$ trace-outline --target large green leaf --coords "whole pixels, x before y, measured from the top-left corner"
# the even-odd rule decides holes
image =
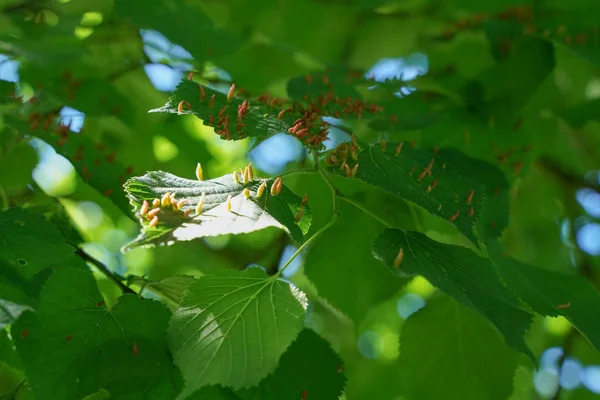
[[[513,291],[536,312],[542,315],[554,317],[561,315],[568,319],[592,344],[596,349],[600,349],[600,322],[596,316],[600,305],[600,293],[591,282],[580,276],[572,274],[568,274],[541,268],[520,262],[512,257],[504,256],[499,246],[490,246],[490,252],[502,277]]]
[[[11,332],[31,387],[36,396],[47,399],[81,398],[103,388],[123,399],[139,398],[139,387],[146,387],[146,397],[158,399],[173,398],[179,389],[181,378],[172,364],[166,341],[166,332],[169,313],[166,307],[155,301],[142,299],[132,295],[124,295],[112,309],[107,308],[91,273],[76,269],[62,269],[55,271],[43,288],[36,313],[25,313],[12,327]]]
[[[278,367],[273,374],[262,380],[257,387],[238,391],[238,395],[245,400],[295,400],[302,398],[320,400],[337,399],[342,394],[346,379],[343,371],[344,367],[343,363],[339,356],[333,351],[328,343],[313,331],[306,329],[299,334],[297,338],[282,356]]]
[[[420,233],[387,228],[373,243],[373,251],[376,257],[380,259],[397,275],[409,273],[420,274],[437,287],[461,303],[480,313],[496,326],[509,346],[534,358],[524,340],[524,335],[531,322],[532,316],[521,308],[518,298],[504,286],[494,266],[489,259],[482,258],[470,250],[460,246],[441,244]]]
[[[266,275],[260,268],[251,268],[244,271],[224,270],[201,278],[189,287],[179,307],[171,319],[169,333],[171,347],[175,361],[183,373],[186,383],[182,398],[207,385],[218,384],[236,389],[256,385],[263,378],[274,371],[281,356],[303,327],[306,302],[304,295],[288,283]]]
[[[158,224],[153,227],[149,225],[149,219],[145,216],[138,215],[142,230],[141,234],[131,243],[124,247],[124,251],[137,247],[191,240],[200,237],[247,233],[271,227],[275,227],[285,230],[296,241],[302,241],[304,234],[309,230],[311,218],[310,207],[301,205],[303,200],[284,186],[277,196],[271,194],[270,189],[273,185],[274,179],[256,179],[244,184],[240,174],[236,172],[239,178],[239,183],[234,178],[233,173],[214,179],[203,181],[186,179],[161,171],[152,171],[143,176],[130,179],[124,186],[137,214],[144,200],[151,204],[154,198],[160,198],[166,193],[175,194],[177,200],[189,200],[179,211],[170,206],[162,207],[158,215]],[[196,214],[196,207],[204,193],[205,194],[203,207],[200,214]],[[258,189],[264,181],[268,184],[260,198],[256,197]],[[244,195],[245,188],[249,190],[250,198]],[[302,208],[301,218],[296,222],[297,216]],[[227,206],[229,195],[231,210]],[[187,216],[183,215],[188,210],[192,213]]]
[[[402,327],[399,364],[402,372],[400,376],[403,382],[408,398],[416,400],[443,399],[480,400],[505,400],[512,391],[513,376],[517,365],[517,353],[507,348],[501,337],[488,322],[468,308],[445,296],[430,299],[426,307],[410,317]],[[435,377],[435,383],[431,381],[432,373]]]
[[[446,150],[435,153],[421,149],[415,149],[405,142],[399,143],[387,143],[384,150],[377,146],[369,146],[361,150],[357,156],[357,162],[350,157],[345,160],[351,169],[358,165],[356,176],[360,180],[388,191],[423,208],[427,211],[454,224],[461,233],[477,244],[479,237],[487,239],[498,235],[507,225],[508,200],[504,192],[503,197],[495,198],[499,185],[504,189],[507,185],[500,171],[485,162],[469,158],[453,150]],[[486,220],[488,207],[494,208],[497,218],[492,228]],[[334,171],[340,171],[336,166]]]
[[[358,324],[373,307],[389,298],[401,288],[403,282],[395,281],[388,271],[372,256],[371,243],[383,226],[349,204],[343,203],[338,205],[340,216],[335,223],[317,239],[308,252],[304,264],[305,274],[316,287],[320,295]]]
[[[66,243],[57,228],[42,216],[20,208],[12,208],[0,213],[0,258],[6,261],[10,267],[25,279],[30,279],[39,272],[51,265],[68,259],[74,252],[74,248]]]

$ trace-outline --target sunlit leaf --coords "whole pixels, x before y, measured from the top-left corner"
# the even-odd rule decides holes
[[[166,332],[169,313],[166,307],[155,301],[142,299],[132,295],[124,295],[112,309],[107,308],[92,276],[89,272],[71,269],[56,270],[43,288],[36,313],[26,313],[12,326],[11,333],[28,377],[28,382],[36,396],[48,399],[81,398],[102,388],[128,399],[139,395],[138,386],[147,388],[147,397],[156,399],[173,398],[179,388],[180,377],[172,364],[166,341]]]
[[[158,281],[149,280],[141,277],[129,278],[129,284],[138,284],[142,286],[142,288],[149,290],[158,295],[173,312],[178,307],[186,289],[193,283],[194,279],[192,276],[186,275],[174,275]]]
[[[518,298],[504,286],[494,266],[489,259],[482,258],[467,248],[439,243],[421,233],[404,231],[393,229],[386,229],[373,243],[373,254],[385,263],[391,271],[397,275],[411,273],[422,275],[432,284],[458,301],[476,311],[490,321],[503,335],[507,345],[534,358],[524,340],[524,335],[531,322],[532,316],[521,308]]]
[[[170,346],[176,363],[182,371],[186,384],[182,397],[192,393],[206,385],[218,384],[236,389],[256,385],[263,378],[274,371],[281,356],[297,335],[304,324],[305,296],[288,283],[269,277],[259,268],[251,268],[244,271],[225,270],[202,277],[189,287],[178,309],[172,317],[169,330]]]
[[[131,178],[124,186],[137,214],[144,199],[151,204],[155,198],[161,199],[166,193],[175,194],[176,201],[187,200],[180,210],[175,210],[171,204],[161,208],[157,214],[158,224],[153,227],[149,225],[150,219],[145,216],[139,216],[139,220],[142,225],[142,233],[131,243],[124,247],[124,252],[136,247],[160,244],[169,244],[176,241],[185,241],[208,236],[247,233],[271,227],[275,227],[285,230],[295,241],[302,241],[304,235],[308,230],[311,220],[310,207],[301,205],[303,200],[284,186],[276,197],[270,192],[274,179],[257,179],[244,184],[240,173],[236,172],[239,178],[239,183],[235,181],[233,173],[214,179],[203,181],[186,179],[161,171],[154,171],[140,177]],[[260,197],[257,197],[257,191],[264,181],[268,185]],[[203,206],[200,214],[196,213],[196,207],[205,193]],[[303,209],[299,222],[295,221],[301,209]],[[245,188],[249,190],[249,198],[244,195]],[[188,217],[183,214],[190,210]]]

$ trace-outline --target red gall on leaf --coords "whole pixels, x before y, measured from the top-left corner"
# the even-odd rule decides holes
[[[227,211],[231,212],[232,208],[231,199],[232,199],[232,195],[230,195],[232,194],[228,195],[226,202]]]
[[[475,208],[471,207],[468,212],[468,216],[471,217],[472,217],[474,213],[474,209]]]
[[[304,193],[306,194],[304,195],[301,203],[301,207],[303,207],[307,204],[308,200],[308,193]]]
[[[307,400],[307,391],[305,388],[302,393],[301,398],[303,400]]]
[[[209,115],[209,124],[212,126],[214,126],[214,119],[213,115]]]
[[[230,101],[231,101],[234,95],[235,89],[235,84],[232,84],[228,92],[227,96],[227,100]]]
[[[496,222],[492,221],[491,223],[490,221],[490,227],[495,228],[496,226]]]
[[[106,189],[103,194],[106,196],[110,196],[112,192],[112,189],[110,188],[108,189]]]
[[[134,357],[137,357],[139,353],[138,350],[138,348],[136,342],[133,342],[132,347],[132,352]]]
[[[254,179],[254,173],[251,161],[248,165],[248,177],[250,181]]]
[[[352,172],[349,166],[345,163],[342,165],[344,165],[345,173],[346,173],[346,177],[350,177],[352,176]]]
[[[147,201],[145,200],[144,200],[140,209],[140,215],[145,215],[148,211],[149,209],[149,205]]]
[[[181,199],[183,200],[179,200],[176,205],[177,210],[181,210],[184,204],[185,205],[188,201],[188,199]]]
[[[228,105],[226,105],[219,111],[218,116],[218,117],[222,117],[225,113],[228,107]]]
[[[239,184],[240,182],[239,177],[237,171],[234,171],[233,174],[234,181]]]
[[[201,212],[204,204],[205,198],[206,193],[202,193],[201,197],[195,209],[195,213],[199,215]]]
[[[416,165],[414,165],[409,174],[410,175],[412,175],[416,169]]]
[[[473,199],[474,195],[474,190],[471,190],[468,195],[465,201],[467,205],[470,205]]]
[[[170,196],[170,192],[165,192],[161,198],[161,206],[164,207],[165,207],[171,204]]]
[[[427,173],[427,169],[424,169],[420,175],[418,177],[418,181],[420,181],[425,177]]]
[[[159,221],[157,216],[155,216],[150,220],[149,225],[150,227],[154,227],[157,226],[157,225]]]
[[[381,151],[385,151],[386,149],[386,145],[387,143],[385,139],[382,139],[381,142],[381,146],[380,144],[381,150]]]
[[[398,156],[400,153],[402,149],[404,143],[402,142],[395,148],[394,152],[394,156]]]
[[[202,167],[200,163],[197,163],[197,166],[195,172],[196,176],[199,181],[203,181],[203,171]]]
[[[337,368],[337,372],[340,373],[344,371],[344,367],[343,365],[339,365]]]
[[[210,99],[209,102],[209,108],[213,108],[214,106],[214,104],[215,94],[213,94]]]
[[[70,335],[66,337],[65,340],[66,342],[70,342],[72,339],[72,335]]]
[[[159,208],[161,207],[158,207],[153,209],[149,211],[148,210],[147,217],[149,219],[151,219],[155,217],[161,209]]]
[[[26,329],[22,331],[20,335],[21,339],[25,339],[28,335],[29,332],[28,329]]]
[[[184,100],[182,100],[178,105],[178,113],[182,113],[184,110],[184,106],[187,107],[188,110],[192,108],[191,107],[190,103]]]
[[[351,172],[351,176],[354,177],[356,176],[358,170],[359,164],[356,164],[353,168]]]
[[[518,175],[521,171],[522,167],[523,167],[524,163],[523,161],[520,161],[513,164],[513,176],[514,176]]]
[[[266,181],[263,181],[262,183],[257,190],[256,197],[259,198],[261,197],[267,185]]]
[[[103,306],[105,302],[106,301],[102,300],[96,303],[96,307],[98,307],[98,308],[102,306],[102,304]]]
[[[277,118],[278,120],[282,120],[284,116],[286,110],[281,110],[278,114]]]
[[[160,203],[160,199],[156,198],[154,200],[153,198],[152,204],[153,208],[159,207],[161,202]]]
[[[188,80],[193,80],[194,73],[191,71],[188,73],[187,79],[188,77]]]
[[[306,76],[305,74],[305,79],[308,84],[311,84],[312,83],[312,79],[311,75],[307,74]]]
[[[199,83],[200,97],[200,102],[203,102],[205,100],[206,94],[204,89],[202,85],[200,84]]]
[[[569,302],[567,303],[558,305],[557,308],[558,309],[565,309],[570,307],[571,306],[571,302]]]
[[[457,210],[456,213],[449,217],[449,221],[452,222],[459,216],[459,210]]]
[[[438,180],[436,179],[435,178],[431,185],[432,190],[433,189],[437,186]]]
[[[271,187],[271,191],[270,189],[272,195],[277,196],[280,192],[282,188],[282,179],[281,177],[277,177]]]
[[[251,194],[249,189],[248,188],[244,188],[244,190],[242,192],[245,198],[247,199],[251,197]]]
[[[188,209],[183,213],[184,217],[188,217],[191,213],[192,211],[191,207],[190,209]]]
[[[398,253],[393,262],[394,268],[399,268],[404,256],[404,252],[403,248],[400,248]]]
[[[295,223],[298,223],[301,219],[303,214],[304,208],[301,208],[295,217]]]

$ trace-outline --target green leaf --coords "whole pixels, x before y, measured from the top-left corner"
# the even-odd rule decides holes
[[[504,256],[499,245],[490,246],[489,251],[502,277],[513,291],[536,312],[542,315],[554,317],[561,315],[568,319],[596,349],[600,349],[600,322],[596,316],[600,305],[600,293],[591,282],[581,276],[544,269],[520,262],[512,257]]]
[[[174,275],[158,281],[148,280],[141,277],[137,277],[128,280],[129,284],[140,284],[144,289],[148,289],[158,295],[173,312],[178,308],[185,291],[194,281],[194,277],[187,275]]]
[[[316,287],[320,296],[326,299],[334,306],[358,324],[374,306],[389,298],[402,287],[403,282],[395,280],[378,261],[374,259],[371,250],[371,243],[382,228],[381,224],[375,221],[349,204],[341,203],[339,207],[339,217],[333,226],[324,232],[314,243],[307,254],[304,264],[305,273],[308,278]]]
[[[143,176],[130,179],[125,185],[125,189],[142,226],[142,232],[135,240],[124,247],[123,252],[136,247],[184,241],[210,236],[247,233],[271,227],[275,227],[286,231],[296,241],[302,241],[304,235],[310,227],[311,216],[310,207],[301,205],[303,200],[284,186],[276,197],[269,193],[273,183],[272,179],[254,179],[243,185],[241,175],[236,172],[239,177],[239,184],[234,180],[233,173],[214,179],[203,181],[186,179],[161,171],[152,171]],[[166,193],[176,194],[176,200],[189,200],[180,210],[174,210],[172,206],[162,207],[158,215],[158,226],[150,227],[148,217],[138,215],[143,199],[151,204],[153,199],[162,197]],[[204,205],[200,214],[196,214],[196,206],[205,192]],[[259,199],[255,196],[262,182],[267,182],[267,187]],[[231,212],[227,207],[227,196],[231,196]],[[246,198],[243,192],[247,187],[252,197]],[[302,207],[302,216],[296,224],[295,220]],[[183,213],[191,209],[191,213],[187,218]]]
[[[149,111],[160,113],[192,114],[201,119],[205,125],[215,128],[215,132],[220,135],[222,139],[231,140],[239,140],[249,137],[265,138],[278,133],[287,132],[297,118],[289,113],[285,113],[282,119],[278,119],[278,114],[283,109],[281,105],[270,106],[268,101],[264,104],[258,101],[250,101],[248,107],[248,114],[239,116],[239,111],[244,101],[237,96],[228,101],[226,94],[187,79],[181,81],[167,103],[162,107]],[[183,101],[181,113],[179,109],[179,104]],[[205,95],[201,96],[203,90]],[[214,96],[214,100],[210,99]]]
[[[182,371],[186,384],[181,399],[206,385],[217,384],[237,389],[256,385],[263,378],[274,371],[281,356],[303,327],[306,304],[305,296],[289,283],[267,276],[260,268],[251,268],[244,271],[225,270],[202,277],[189,287],[178,309],[171,319],[169,331],[170,345],[176,363]]]
[[[312,330],[304,329],[282,356],[278,367],[274,373],[261,381],[257,387],[236,392],[243,400],[296,400],[303,398],[314,400],[326,400],[339,398],[343,390],[346,379],[343,370],[343,363],[340,357],[333,351],[328,343]]]
[[[506,347],[501,337],[490,324],[470,309],[445,296],[437,296],[429,300],[426,306],[408,319],[403,326],[401,332],[399,366],[402,372],[401,376],[408,398],[416,400],[443,399],[479,400],[504,400],[512,393],[513,376],[517,365],[517,354]],[[435,373],[435,384],[431,380],[431,373]]]
[[[521,309],[518,298],[503,285],[494,266],[489,259],[482,258],[467,248],[439,243],[420,233],[387,228],[373,243],[373,254],[381,260],[397,275],[408,273],[421,274],[432,284],[461,303],[476,311],[488,319],[501,332],[509,346],[534,358],[523,337],[531,322],[532,315]],[[395,263],[400,252],[404,253],[399,264]]]
[[[27,312],[12,326],[11,333],[24,366],[28,381],[36,397],[47,399],[81,398],[103,388],[123,399],[139,398],[139,387],[145,387],[148,398],[160,399],[173,398],[179,387],[180,376],[172,364],[166,341],[166,332],[169,313],[166,307],[155,301],[142,299],[133,295],[124,295],[112,309],[107,309],[91,273],[77,269],[63,269],[55,271],[43,287],[36,314]]]
[[[407,142],[395,143],[387,143],[384,152],[377,146],[369,146],[359,151],[356,162],[349,156],[346,161],[351,169],[358,165],[356,178],[394,194],[423,208],[430,213],[454,224],[456,228],[474,243],[478,245],[478,237],[487,238],[496,236],[507,226],[508,200],[505,196],[499,201],[493,199],[496,185],[507,186],[501,172],[485,162],[469,158],[453,150],[444,150],[436,154],[426,150],[413,148]],[[493,208],[499,218],[492,229],[486,228],[484,219],[486,207]],[[333,171],[340,172],[340,168],[336,166]],[[341,154],[338,146],[337,155]],[[343,159],[340,155],[338,163]]]
[[[74,252],[74,248],[65,243],[58,229],[43,217],[20,208],[11,208],[0,214],[0,258],[6,260],[9,266],[25,279],[30,279],[39,272],[51,265],[68,259]]]

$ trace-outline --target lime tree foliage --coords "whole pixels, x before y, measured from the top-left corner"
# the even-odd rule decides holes
[[[47,1],[0,1],[0,399],[229,399],[233,400],[312,399],[537,399],[542,379],[537,379],[541,353],[550,346],[564,346],[565,354],[586,364],[600,364],[600,262],[585,250],[597,237],[578,242],[576,232],[594,221],[576,202],[576,192],[597,195],[600,158],[600,3],[593,0],[569,1],[311,1]],[[584,386],[554,384],[543,396],[556,399],[588,399],[595,395]]]

